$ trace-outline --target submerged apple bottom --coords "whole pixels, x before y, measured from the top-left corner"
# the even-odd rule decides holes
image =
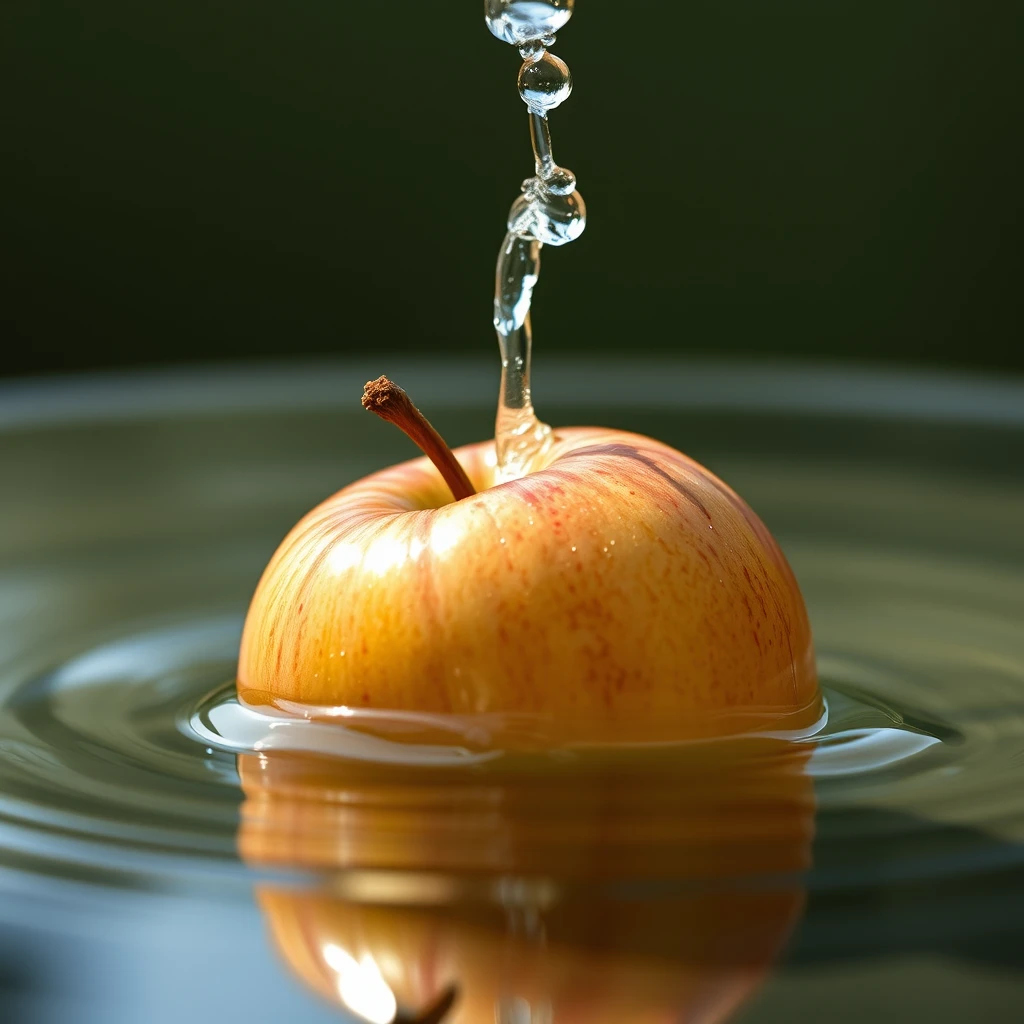
[[[290,532],[267,566],[248,612],[240,653],[238,688],[241,699],[253,704],[465,715],[535,716],[550,739],[583,741],[699,738],[767,728],[806,729],[821,713],[808,616],[793,573],[764,524],[731,488],[690,458],[653,439],[598,427],[558,430],[554,445],[526,477],[496,485],[493,443],[473,445],[455,452],[479,493],[454,503],[436,469],[425,458],[388,468],[346,487],[311,511]]]
[[[804,906],[801,879],[810,862],[815,806],[805,747],[770,738],[744,738],[625,751],[587,750],[572,758],[520,759],[504,758],[474,772],[386,767],[271,750],[238,759],[244,795],[237,846],[244,861],[260,871],[303,868],[326,883],[312,892],[262,886],[258,898],[280,952],[307,985],[349,1008],[405,1009],[405,1018],[466,1024],[528,1016],[500,1010],[511,1002],[533,1007],[534,1018],[583,1024],[724,1020],[770,970]],[[454,992],[455,1004],[442,1018],[429,1015]]]
[[[394,1007],[411,1008],[416,1020],[469,1024],[499,1020],[530,1020],[528,1007],[541,1019],[567,1024],[673,1024],[681,1020],[710,1024],[726,1021],[753,993],[771,969],[802,910],[803,894],[794,887],[749,895],[735,892],[664,901],[660,906],[608,907],[588,911],[581,905],[561,908],[544,930],[553,934],[543,940],[501,930],[501,914],[352,904],[329,896],[262,887],[257,898],[280,954],[312,990],[369,1020],[392,1021]],[[726,958],[695,951],[697,929],[713,943],[740,936],[748,946]],[[582,948],[558,934],[567,927],[607,935],[604,949]],[[446,1009],[440,1017],[430,1012],[434,1007]]]

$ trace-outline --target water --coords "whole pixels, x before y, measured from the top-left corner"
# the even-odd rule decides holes
[[[530,313],[533,291],[539,276],[542,245],[562,246],[580,236],[586,224],[586,210],[573,173],[554,161],[548,113],[570,97],[573,79],[566,64],[546,49],[555,43],[553,34],[567,22],[573,12],[573,0],[486,0],[486,23],[496,37],[519,47],[523,62],[518,77],[519,94],[528,108],[535,173],[522,183],[521,193],[512,204],[507,220],[507,231],[499,251],[495,278],[494,323],[502,359],[502,375],[495,432],[499,479],[514,479],[527,473],[534,461],[545,453],[551,444],[551,427],[537,419],[533,406],[530,379],[532,332]]]
[[[496,37],[510,44],[521,45],[544,39],[559,30],[572,15],[575,0],[485,0],[485,17],[487,25]]]
[[[337,725],[261,718],[234,705],[230,690],[242,617],[259,573],[281,536],[303,511],[344,482],[409,454],[404,443],[359,409],[358,394],[375,367],[102,380],[0,395],[0,997],[0,1019],[15,1021],[346,1020],[342,1006],[401,1020],[509,1020],[661,1020],[680,1008],[706,1007],[705,1019],[772,1020],[1018,1020],[1023,1006],[1024,890],[1024,393],[1014,387],[878,374],[672,364],[544,367],[555,423],[600,421],[657,435],[706,462],[746,495],[781,541],[803,586],[814,630],[829,717],[800,737],[673,749],[508,756],[493,748],[494,722],[346,721],[347,763],[316,758],[339,742]],[[456,443],[488,432],[487,364],[395,368],[436,424]]]

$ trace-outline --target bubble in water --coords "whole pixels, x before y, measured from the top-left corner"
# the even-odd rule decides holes
[[[518,87],[522,99],[531,109],[540,112],[546,112],[557,107],[568,98],[572,90],[572,78],[568,66],[561,59],[543,50],[539,57],[524,62],[518,76]]]
[[[514,45],[550,36],[564,25],[572,15],[574,0],[485,0],[485,17],[488,28],[497,38]]]
[[[515,200],[509,212],[508,230],[517,235],[534,239],[544,244],[559,246],[578,238],[585,228],[586,209],[581,195],[576,191],[566,195],[555,194],[542,188],[529,190]]]

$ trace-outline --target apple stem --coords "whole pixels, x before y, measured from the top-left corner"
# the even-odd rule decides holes
[[[477,493],[462,467],[444,440],[415,406],[405,391],[386,377],[382,376],[365,384],[362,405],[383,419],[396,425],[424,452],[438,470],[457,501]]]

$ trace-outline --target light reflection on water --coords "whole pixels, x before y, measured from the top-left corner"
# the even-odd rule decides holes
[[[421,801],[452,799],[452,788],[415,791],[421,812],[387,820],[419,845],[338,843],[337,821],[317,815],[281,826],[282,802],[248,775],[245,815],[234,749],[262,744],[264,758],[291,758],[287,748],[334,745],[323,725],[276,726],[236,715],[216,693],[231,677],[243,610],[261,567],[292,520],[344,481],[407,454],[403,446],[355,411],[364,373],[331,380],[334,395],[352,394],[352,413],[328,404],[321,374],[319,406],[278,400],[268,412],[250,404],[273,388],[221,384],[225,413],[210,402],[183,414],[173,403],[84,421],[80,410],[0,432],[0,470],[8,487],[0,514],[0,881],[0,965],[20,981],[0,1006],[35,1006],[33,1019],[67,1020],[41,994],[56,967],[27,935],[49,930],[73,963],[85,929],[94,948],[109,952],[129,934],[139,983],[130,995],[106,953],[104,992],[71,979],[83,1020],[162,1019],[149,1003],[174,1006],[160,958],[217,937],[225,970],[217,974],[181,953],[202,986],[211,1021],[249,998],[230,967],[237,952],[258,963],[253,883],[266,921],[296,973],[315,989],[324,980],[288,946],[293,926],[324,928],[321,962],[346,968],[349,987],[376,977],[419,1009],[443,1002],[452,971],[477,978],[490,999],[512,962],[517,986],[500,996],[510,1021],[526,1001],[541,1015],[546,992],[572,993],[582,1020],[600,1019],[581,994],[593,983],[594,886],[623,885],[644,861],[640,811],[660,804],[683,820],[712,822],[711,860],[695,860],[694,828],[660,836],[682,865],[723,861],[754,840],[765,818],[748,812],[737,832],[722,825],[721,808],[750,794],[738,782],[697,801],[647,780],[619,804],[605,774],[591,796],[574,802],[551,782],[516,803],[509,778],[485,778],[445,835]],[[810,901],[783,957],[783,970],[741,1014],[748,1021],[800,1018],[819,978],[841,991],[858,970],[887,991],[894,1020],[927,1003],[931,1020],[951,1019],[958,999],[989,1000],[986,1020],[1014,1019],[1022,994],[1003,978],[977,993],[972,971],[1020,967],[1024,861],[1024,429],[952,383],[938,388],[965,416],[936,415],[906,379],[912,419],[901,421],[891,379],[860,381],[865,415],[857,417],[857,388],[842,389],[837,416],[776,401],[778,388],[814,378],[766,376],[763,412],[745,412],[706,384],[689,410],[611,408],[613,423],[661,436],[709,464],[747,497],[783,543],[807,597],[830,711],[797,774],[813,785],[815,839],[804,865],[795,825],[781,909],[759,911],[747,893],[739,930],[720,929],[716,966],[764,971],[791,935],[805,891]],[[709,959],[679,929],[645,916],[666,900],[678,919],[727,919],[722,897],[688,891],[701,872],[661,870],[659,894],[607,909],[604,1006],[622,1006],[636,987],[685,1002],[682,974]],[[506,888],[524,866],[536,886],[554,844],[565,851],[583,826],[612,863],[634,865],[593,879],[567,863],[524,902]],[[454,443],[487,433],[489,413],[429,382],[417,399]],[[338,1019],[266,967],[251,1020],[273,1004],[291,1019]],[[320,784],[321,794],[349,795],[345,828],[381,811],[362,777]],[[316,857],[280,853],[280,840],[311,825],[329,835]],[[418,755],[461,763],[490,756],[462,737]],[[930,956],[955,962],[911,1002],[902,994]],[[731,985],[699,989],[713,1019],[746,993]],[[594,839],[597,792],[620,814],[620,834]],[[194,913],[156,937],[169,891]],[[326,869],[348,871],[325,890],[285,888]],[[733,883],[774,873],[756,857],[736,860]],[[577,397],[571,413],[542,403],[554,422],[597,418]],[[422,980],[428,953],[449,959],[431,987]],[[487,855],[493,878],[459,886]],[[756,402],[758,375],[742,372],[743,392]],[[354,736],[375,757],[382,741],[361,731]],[[551,816],[532,830],[530,814],[540,806]],[[504,824],[503,848],[484,841]],[[392,874],[372,870],[383,852]],[[670,976],[654,969],[671,952]]]

